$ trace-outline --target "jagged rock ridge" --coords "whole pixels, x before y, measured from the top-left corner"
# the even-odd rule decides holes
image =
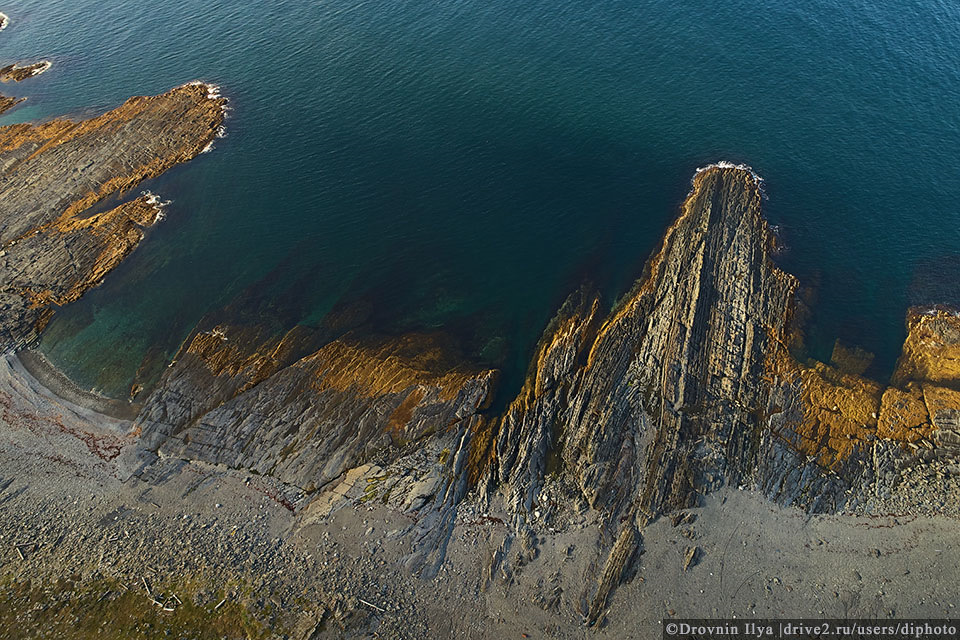
[[[438,566],[457,505],[472,487],[486,508],[511,513],[520,550],[506,540],[496,563],[513,553],[529,555],[537,537],[532,532],[571,514],[592,513],[601,533],[578,601],[587,621],[596,621],[642,545],[643,527],[659,515],[696,505],[702,495],[723,485],[754,486],[776,501],[819,512],[851,508],[893,486],[899,468],[923,456],[951,455],[960,441],[960,384],[951,355],[960,341],[960,320],[948,310],[913,312],[903,357],[890,387],[818,362],[798,363],[788,348],[800,339],[792,327],[797,281],[773,265],[774,237],[762,216],[761,180],[744,167],[713,166],[699,172],[677,218],[632,290],[606,315],[597,294],[584,287],[572,294],[543,335],[523,389],[500,417],[483,413],[493,389],[494,372],[452,366],[441,350],[413,337],[368,339],[348,336],[307,352],[303,327],[278,338],[256,326],[220,325],[194,335],[146,403],[137,423],[149,448],[161,453],[249,468],[274,475],[317,496],[307,518],[322,517],[336,505],[379,497],[400,509],[419,513],[410,567],[430,573]]]
[[[452,364],[440,346],[415,336],[371,339],[348,335],[311,350],[304,327],[279,336],[255,325],[219,325],[194,333],[146,403],[137,421],[149,450],[257,470],[274,475],[316,496],[312,518],[329,512],[333,504],[380,497],[399,508],[421,514],[411,567],[436,569],[456,506],[472,486],[489,509],[510,512],[524,554],[535,544],[531,531],[563,513],[593,513],[601,533],[580,603],[586,620],[596,620],[642,544],[642,530],[652,518],[696,504],[702,495],[725,484],[755,486],[777,502],[828,512],[858,504],[870,486],[896,478],[889,470],[915,459],[919,441],[946,447],[957,441],[955,373],[940,361],[951,361],[912,331],[892,388],[818,362],[799,363],[790,353],[796,281],[772,262],[775,240],[763,218],[761,180],[744,167],[713,166],[699,172],[677,218],[632,290],[606,315],[597,294],[583,287],[569,298],[545,332],[522,391],[501,416],[485,415],[496,374]],[[913,326],[938,329],[941,342],[960,323],[947,311],[911,316]],[[365,473],[368,485],[358,494],[356,478]],[[544,500],[551,491],[561,499]]]

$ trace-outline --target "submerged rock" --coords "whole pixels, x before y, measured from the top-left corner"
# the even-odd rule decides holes
[[[160,201],[149,193],[101,213],[91,213],[90,208],[112,195],[125,192],[145,179],[158,176],[173,165],[193,159],[214,137],[223,120],[223,98],[212,98],[206,85],[192,83],[158,96],[131,98],[123,106],[86,121],[55,120],[41,124],[18,124],[0,128],[0,281],[0,350],[18,349],[33,340],[49,319],[54,308],[77,299],[121,262],[143,239],[143,230],[157,222]]]

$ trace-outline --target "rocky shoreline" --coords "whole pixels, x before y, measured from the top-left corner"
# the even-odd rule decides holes
[[[7,634],[139,637],[167,630],[185,637],[422,637],[426,634],[556,637],[651,635],[662,617],[736,615],[952,617],[957,561],[956,497],[960,432],[960,315],[947,308],[911,309],[903,354],[888,385],[861,376],[864,354],[840,351],[835,366],[801,359],[796,280],[773,263],[775,239],[763,217],[761,180],[749,167],[720,163],[698,170],[679,213],[632,289],[611,310],[586,286],[572,293],[542,335],[523,388],[502,412],[490,409],[500,372],[466,363],[443,333],[365,336],[334,319],[319,327],[290,327],[257,310],[212,313],[197,325],[155,384],[135,385],[128,402],[80,391],[30,347],[59,307],[77,300],[134,251],[161,217],[157,195],[127,196],[143,181],[208,151],[222,130],[226,102],[215,86],[193,81],[157,96],[132,98],[116,109],[82,122],[62,120],[0,128],[0,438],[0,630]],[[753,567],[731,596],[724,566]],[[945,561],[919,576],[908,569],[937,554]],[[859,564],[853,574],[836,571],[838,557]],[[91,208],[117,195],[120,204],[97,214]]]

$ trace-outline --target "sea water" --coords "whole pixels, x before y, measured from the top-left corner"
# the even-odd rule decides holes
[[[232,106],[225,133],[207,153],[143,187],[171,202],[144,244],[99,287],[57,314],[43,339],[44,352],[82,385],[124,396],[147,353],[169,357],[202,316],[239,299],[288,323],[323,324],[333,310],[356,309],[337,325],[345,331],[352,322],[375,331],[438,330],[458,336],[468,356],[503,368],[515,385],[541,332],[566,295],[585,280],[602,289],[611,305],[638,275],[683,198],[696,168],[721,159],[750,165],[765,179],[766,211],[788,247],[778,261],[814,291],[808,337],[812,356],[828,360],[835,338],[877,352],[874,375],[888,376],[899,351],[909,304],[960,301],[960,3],[933,0],[881,3],[846,0],[779,1],[523,0],[273,0],[265,3],[216,0],[10,0],[0,8],[11,20],[0,36],[0,63],[51,59],[51,71],[2,91],[30,99],[0,119],[0,124],[103,112],[133,95],[155,94],[196,78],[218,84]]]

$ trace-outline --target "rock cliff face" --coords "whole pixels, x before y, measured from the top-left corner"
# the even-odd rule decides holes
[[[202,84],[190,84],[156,97],[132,98],[122,106],[99,117],[80,122],[57,120],[38,125],[22,124],[0,128],[0,303],[0,350],[20,348],[36,336],[56,307],[75,300],[97,283],[138,245],[145,229],[158,220],[158,199],[146,195],[92,216],[90,208],[107,197],[127,191],[145,179],[155,177],[172,166],[197,156],[214,137],[222,122],[224,101]]]

